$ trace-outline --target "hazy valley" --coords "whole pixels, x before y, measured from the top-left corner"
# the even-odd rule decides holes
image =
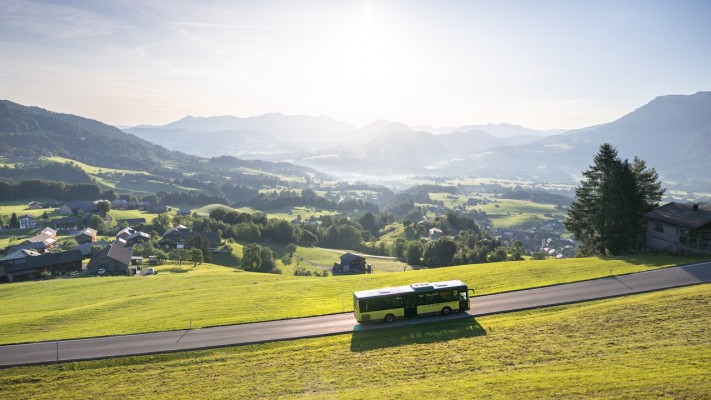
[[[711,168],[711,159],[705,156],[711,147],[711,92],[700,92],[690,96],[661,96],[612,122],[578,130],[545,132],[507,124],[474,125],[455,128],[409,127],[401,123],[380,120],[359,129],[325,117],[291,116],[272,114],[248,118],[228,117],[188,117],[170,124],[158,127],[140,126],[123,130],[169,149],[201,156],[231,155],[239,158],[289,162],[309,167],[345,179],[371,179],[383,182],[398,182],[392,177],[423,176],[494,178],[522,181],[551,182],[574,185],[599,145],[607,141],[616,146],[624,158],[638,156],[654,166],[670,191],[692,192],[691,198],[707,199],[711,180],[706,172]]]

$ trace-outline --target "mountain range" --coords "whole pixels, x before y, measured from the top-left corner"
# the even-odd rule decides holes
[[[617,148],[622,158],[640,157],[657,170],[664,181],[672,186],[695,191],[705,191],[711,181],[706,173],[711,167],[711,92],[699,92],[692,95],[672,95],[659,97],[615,121],[582,129],[563,131],[540,131],[509,124],[468,125],[460,127],[436,128],[426,125],[411,127],[401,123],[381,120],[360,128],[325,117],[292,116],[272,114],[249,118],[227,117],[188,117],[164,126],[144,126],[126,129],[129,133],[171,149],[198,155],[228,154],[245,158],[286,161],[311,167],[338,176],[428,175],[494,177],[542,181],[574,182],[590,164],[601,143],[608,142]]]
[[[200,117],[188,116],[180,120],[161,126],[144,125],[122,129],[126,132],[169,149],[200,156],[210,156],[229,155],[243,158],[282,161],[286,160],[330,168],[329,164],[341,164],[338,160],[346,160],[350,163],[382,166],[372,162],[379,158],[393,162],[392,156],[399,157],[404,151],[419,162],[426,160],[430,151],[436,150],[439,154],[458,155],[490,149],[497,146],[528,143],[546,136],[551,133],[509,124],[472,125],[455,128],[436,128],[425,126],[411,128],[402,123],[380,120],[360,128],[325,117],[291,116],[275,113],[246,118],[230,116]],[[414,160],[404,157],[398,168],[387,168],[393,172],[410,171]],[[396,143],[404,146],[402,150],[395,148]]]
[[[711,183],[711,99],[711,92],[701,92],[691,95],[672,95],[658,97],[615,121],[582,129],[559,132],[538,131],[515,125],[471,125],[455,128],[409,127],[403,123],[381,120],[360,128],[325,117],[291,116],[273,113],[251,118],[223,117],[187,117],[164,126],[140,126],[121,130],[94,120],[21,105],[6,100],[0,101],[0,156],[29,158],[53,154],[104,167],[155,170],[170,164],[197,171],[211,164],[197,156],[233,155],[219,162],[246,166],[246,159],[261,160],[259,168],[291,169],[301,174],[316,170],[341,177],[379,178],[408,175],[489,177],[575,184],[581,173],[591,164],[600,144],[608,142],[617,148],[621,157],[631,159],[637,155],[658,171],[665,187],[675,190],[703,192],[707,197]]]
[[[0,100],[0,157],[9,162],[30,163],[47,156],[60,156],[102,168],[113,168],[154,173],[164,177],[181,178],[183,172],[190,176],[217,171],[223,176],[229,171],[245,168],[288,175],[302,176],[318,172],[305,167],[295,166],[291,164],[254,160],[243,160],[232,157],[215,157],[207,159],[177,151],[172,151],[101,122],[74,115],[54,112],[37,107],[25,106],[6,100]]]

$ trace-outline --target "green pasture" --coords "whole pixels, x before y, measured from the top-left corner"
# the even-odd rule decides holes
[[[120,220],[129,219],[133,219],[144,218],[147,224],[152,223],[153,219],[159,214],[152,214],[141,211],[136,209],[130,210],[119,210],[113,209],[109,211],[109,213],[113,220],[112,224],[117,225]],[[160,232],[161,234],[164,232]]]
[[[3,249],[8,246],[21,243],[23,241],[31,237],[27,231],[21,231],[13,231],[12,234],[2,231],[3,235],[0,239],[0,249]]]
[[[467,177],[463,178],[448,179],[444,183],[444,185],[454,186],[461,185],[469,186],[498,184],[499,185],[506,188],[513,188],[517,186],[520,186],[524,188],[530,188],[555,191],[561,191],[570,192],[576,187],[576,183],[531,182],[533,181],[528,181],[494,178],[482,178]]]
[[[552,205],[535,203],[530,201],[509,199],[498,199],[488,196],[492,202],[488,204],[481,204],[474,206],[466,206],[470,210],[484,211],[492,222],[493,226],[497,228],[503,228],[516,227],[521,228],[539,225],[552,218],[543,215],[546,213],[562,217],[566,214],[557,209]],[[469,196],[457,195],[453,195],[446,193],[434,193],[429,195],[432,200],[443,202],[444,206],[450,209],[460,206],[466,205],[469,197],[478,199],[482,196],[474,195]]]
[[[476,294],[480,295],[647,270],[693,261],[686,258],[646,255],[633,257],[572,259],[494,263],[408,271],[403,273],[318,277],[302,277],[244,272],[234,268],[200,264],[181,273],[165,273],[144,277],[95,277],[14,283],[2,285],[0,291],[3,306],[0,310],[0,344],[158,331],[184,328],[190,324],[197,328],[210,326],[319,315],[352,311],[352,291],[420,282],[460,279],[476,289]]]
[[[337,250],[321,248],[316,248],[298,247],[295,255],[300,258],[300,265],[305,266],[311,265],[318,267],[331,268],[335,262],[338,262],[341,255],[345,254],[349,250]],[[372,272],[377,274],[383,272],[401,272],[406,269],[411,271],[412,267],[405,263],[388,257],[382,257],[364,254],[359,252],[349,251],[352,253],[359,254],[366,258],[366,262],[372,266]]]
[[[386,241],[393,241],[399,237],[404,233],[404,225],[400,223],[394,223],[385,226],[381,230],[381,234],[380,239]]]
[[[339,257],[346,252],[316,247],[297,247],[295,254],[297,257],[302,258],[305,262],[310,264],[325,267],[332,267],[334,262],[339,261]]]
[[[122,180],[117,182],[112,186],[116,191],[121,193],[142,194],[154,194],[163,191],[169,193],[179,191],[197,191],[197,189],[159,181],[151,180],[138,180],[134,181],[130,180]]]
[[[550,204],[541,204],[525,200],[507,199],[494,199],[490,204],[481,204],[474,206],[469,206],[480,211],[485,211],[487,215],[510,214],[540,214],[549,213],[555,215],[564,215],[564,212],[556,209],[554,205]]]
[[[308,222],[311,217],[318,217],[324,215],[337,215],[337,212],[328,210],[324,210],[316,211],[316,209],[311,207],[294,207],[288,210],[274,211],[270,211],[266,213],[270,219],[273,218],[282,219],[288,221],[290,221],[297,218],[297,216],[301,216],[302,222]]]
[[[14,213],[19,217],[26,214],[32,216],[39,218],[46,212],[51,217],[55,212],[56,214],[56,209],[52,208],[42,209],[28,209],[28,202],[6,201],[4,202],[0,202],[0,215],[5,215],[10,216]]]
[[[468,208],[486,212],[487,216],[496,228],[521,227],[527,227],[537,225],[551,219],[551,218],[543,215],[547,213],[556,216],[564,217],[565,213],[555,208],[555,206],[550,204],[540,204],[525,200],[503,199],[494,199],[490,204],[481,204],[474,206],[468,206]]]
[[[198,351],[42,366],[9,368],[0,373],[0,391],[6,399],[125,398],[354,399],[377,397],[403,399],[449,398],[544,399],[554,398],[639,399],[661,398],[696,399],[711,398],[711,382],[708,378],[708,364],[711,359],[711,339],[708,326],[708,311],[711,306],[711,295],[708,284],[586,303],[484,317],[444,321],[433,319],[432,323],[308,339]]]
[[[143,174],[150,177],[152,175],[144,171],[100,167],[94,166],[63,157],[54,156],[52,157],[45,157],[46,160],[58,162],[71,162],[79,167],[94,178],[102,186],[114,189],[120,193],[143,194],[153,194],[162,191],[168,192],[183,191],[192,191],[197,189],[154,180],[125,180],[117,181],[106,179],[97,174],[104,173],[131,174]]]
[[[243,173],[243,174],[256,176],[260,175],[269,176],[275,177],[287,182],[302,183],[307,182],[303,176],[291,176],[281,175],[274,173],[255,169],[241,166],[243,167],[232,168],[231,170],[234,171]]]
[[[394,223],[381,228],[381,235],[379,239],[376,243],[376,246],[380,246],[380,243],[383,243],[386,249],[390,249],[394,243],[396,239],[400,237],[404,237],[405,227],[400,223]]]
[[[430,198],[434,201],[439,201],[443,202],[444,206],[450,209],[461,205],[466,204],[467,197],[462,195],[454,195],[447,193],[430,193]]]
[[[209,204],[211,205],[206,205],[201,207],[192,209],[192,211],[201,215],[209,215],[213,210],[218,209],[223,209],[229,212],[230,211],[236,210],[228,206],[221,204]]]
[[[56,162],[63,163],[72,163],[76,165],[87,173],[87,174],[94,175],[102,172],[107,173],[134,174],[143,174],[150,175],[148,172],[135,170],[119,169],[102,167],[98,167],[83,163],[72,159],[56,156],[50,157],[44,157],[43,159]]]
[[[526,214],[512,214],[508,215],[496,214],[494,215],[488,215],[494,227],[499,228],[525,228],[535,226],[543,223],[550,219],[536,215]]]
[[[265,213],[269,219],[275,218],[289,221],[296,218],[299,214],[301,216],[303,222],[307,222],[312,216],[331,215],[337,215],[337,212],[326,210],[317,211],[311,207],[296,207],[286,210],[264,212],[247,207],[233,208],[219,204],[212,204],[193,209],[193,212],[204,215],[209,215],[210,212],[218,208],[222,208],[228,211],[234,211],[253,214],[258,213]]]
[[[289,276],[294,275],[294,272],[297,266],[301,266],[313,272],[321,272],[323,269],[312,266],[310,263],[302,262],[293,257],[289,263],[285,263],[283,259],[285,253],[284,246],[268,245],[260,243],[261,246],[266,246],[272,249],[275,254],[275,260],[277,267],[283,272],[280,274]],[[240,260],[243,256],[243,251],[244,245],[236,242],[228,244],[232,249],[232,253],[223,253],[217,252],[211,254],[213,264],[234,268],[239,268],[239,264],[238,257]]]

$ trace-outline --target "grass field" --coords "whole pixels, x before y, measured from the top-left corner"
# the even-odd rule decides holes
[[[553,204],[542,204],[524,200],[506,199],[498,199],[491,195],[473,194],[469,196],[459,195],[452,195],[445,193],[433,193],[429,195],[432,200],[441,201],[445,207],[450,208],[465,205],[470,197],[474,199],[481,200],[485,199],[492,202],[485,204],[471,205],[465,206],[469,210],[485,211],[495,228],[528,228],[539,225],[552,218],[543,214],[562,217],[566,216],[564,212],[555,208]]]
[[[314,248],[298,247],[295,255],[304,259],[301,265],[314,265],[326,268],[332,267],[334,263],[339,261],[339,257],[344,254],[347,250],[336,250],[320,248]],[[366,259],[367,263],[371,264],[373,273],[390,272],[402,271],[405,269],[412,269],[409,265],[403,262],[393,259],[387,257],[383,257],[363,255]],[[363,254],[356,252],[358,254]]]
[[[15,201],[11,202],[0,202],[0,215],[5,215],[9,217],[14,213],[19,217],[26,214],[36,217],[41,217],[45,211],[51,216],[55,209],[28,209],[27,202],[23,202],[19,203]]]
[[[684,258],[651,256],[608,259],[596,258],[494,263],[392,273],[330,277],[302,277],[244,272],[233,268],[204,264],[170,273],[168,266],[156,276],[140,277],[96,277],[15,283],[2,286],[0,292],[0,344],[146,332],[185,328],[191,321],[194,328],[211,326],[327,314],[352,311],[352,291],[420,282],[460,279],[474,287],[479,295],[554,284],[647,270],[690,261]]]
[[[109,214],[112,218],[112,223],[114,226],[118,224],[120,220],[129,219],[134,219],[145,218],[147,224],[151,224],[153,220],[158,214],[152,214],[142,211],[136,209],[130,210],[116,210],[112,209]]]
[[[98,167],[87,164],[74,160],[62,157],[56,156],[50,157],[43,157],[47,160],[61,163],[65,163],[69,162],[74,164],[80,168],[88,174],[93,175],[97,174],[101,172],[107,173],[109,172],[113,173],[130,174],[141,174],[150,175],[147,171],[134,170],[118,169],[110,168]]]
[[[539,310],[381,330],[358,332],[325,337],[200,351],[44,366],[4,369],[0,375],[0,391],[5,399],[46,398],[145,398],[342,399],[385,398],[397,399],[496,398],[506,399],[589,398],[607,399],[632,398],[644,399],[655,398],[697,399],[711,398],[711,382],[708,378],[708,365],[711,360],[711,337],[708,325],[708,311],[711,304],[709,284],[646,294]]]
[[[495,199],[493,203],[470,206],[467,208],[486,212],[494,227],[499,228],[506,228],[513,227],[524,228],[536,226],[552,218],[544,216],[544,214],[554,215],[562,217],[566,214],[550,204],[540,204],[529,201],[508,199]]]

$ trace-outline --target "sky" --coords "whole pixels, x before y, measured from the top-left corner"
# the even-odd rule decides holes
[[[272,112],[294,115],[324,115],[360,127],[381,118],[413,126],[455,127],[472,124],[513,123],[536,129],[574,129],[613,121],[663,94],[690,94],[711,89],[711,1],[666,0],[494,1],[347,0],[161,1],[102,0],[32,1],[0,0],[0,98],[19,103],[82,116],[117,125],[166,124],[188,115],[201,116],[230,115],[246,117]]]

